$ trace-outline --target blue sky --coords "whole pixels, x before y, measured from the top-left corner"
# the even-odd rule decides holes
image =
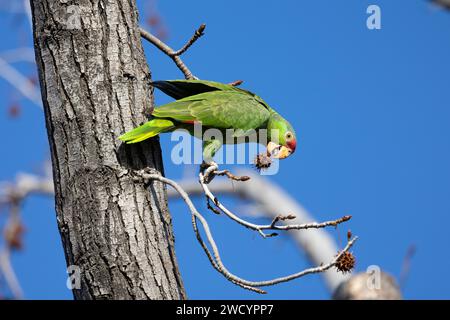
[[[239,79],[245,80],[244,87],[259,94],[293,124],[299,137],[298,150],[293,156],[281,162],[279,174],[269,178],[303,204],[319,221],[349,214],[354,218],[340,233],[349,228],[361,238],[353,250],[358,259],[357,270],[362,271],[374,263],[398,278],[407,248],[414,244],[417,248],[404,290],[405,297],[411,299],[450,298],[449,252],[450,192],[450,97],[448,93],[450,69],[450,13],[436,9],[426,1],[360,1],[213,1],[201,0],[194,2],[159,1],[158,9],[169,31],[168,43],[174,47],[182,45],[200,23],[207,23],[206,34],[183,58],[199,78],[227,82]],[[14,254],[13,263],[28,299],[71,299],[71,292],[65,288],[65,263],[55,219],[52,199],[33,197],[26,202],[23,213],[27,229],[24,251]],[[285,274],[309,265],[303,255],[287,237],[265,240],[219,217],[211,217],[211,224],[223,251],[224,259],[234,272],[251,279],[261,279]],[[49,153],[42,111],[13,93],[13,88],[0,79],[0,130],[4,137],[0,170],[0,180],[10,180],[18,170],[36,172]],[[177,255],[189,298],[261,298],[229,283],[209,265],[191,230],[190,219],[183,204],[177,201],[170,204],[174,222]],[[269,288],[268,299],[325,299],[329,297],[319,275]],[[27,23],[1,13],[0,24],[3,31],[20,24],[21,33],[5,32],[0,50],[31,44]],[[146,45],[146,54],[155,79],[170,79],[183,77],[170,60],[154,48]],[[166,135],[161,139],[166,175],[171,178],[181,178],[187,168],[170,164],[170,150],[175,143]],[[368,30],[366,9],[371,4],[379,4],[382,14],[382,30]],[[8,107],[16,100],[22,105],[22,115],[15,120],[8,117]],[[156,95],[158,104],[170,101],[160,93]],[[18,65],[29,74],[29,66]],[[223,198],[230,203],[237,203],[231,198]]]

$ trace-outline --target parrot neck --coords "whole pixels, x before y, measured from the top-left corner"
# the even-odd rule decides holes
[[[277,134],[278,130],[280,130],[280,124],[283,120],[283,118],[276,112],[272,110],[270,116],[268,120],[267,127],[269,136],[269,140],[272,141],[275,139],[278,139],[278,134]],[[276,136],[277,137],[272,137],[273,134],[277,135]],[[273,130],[277,130],[277,131],[273,131]]]
[[[271,108],[270,112],[271,110],[269,118],[269,123],[274,122],[278,122],[283,120],[283,119],[277,112],[272,109]]]

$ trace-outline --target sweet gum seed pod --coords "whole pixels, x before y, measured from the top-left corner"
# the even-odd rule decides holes
[[[266,170],[270,167],[272,163],[272,159],[265,153],[261,153],[256,156],[254,160],[254,164],[255,168],[259,171],[264,170]]]

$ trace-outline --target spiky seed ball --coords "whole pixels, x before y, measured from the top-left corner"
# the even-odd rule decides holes
[[[254,164],[255,168],[259,171],[266,170],[270,167],[272,163],[272,159],[266,154],[268,153],[261,153],[256,156],[254,160]]]
[[[353,254],[349,252],[344,252],[337,260],[335,265],[337,269],[343,273],[349,273],[353,270],[354,266],[355,268],[356,260]]]

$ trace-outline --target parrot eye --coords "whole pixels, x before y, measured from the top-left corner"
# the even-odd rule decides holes
[[[291,132],[287,132],[285,135],[285,138],[288,140],[292,139],[293,136]]]

